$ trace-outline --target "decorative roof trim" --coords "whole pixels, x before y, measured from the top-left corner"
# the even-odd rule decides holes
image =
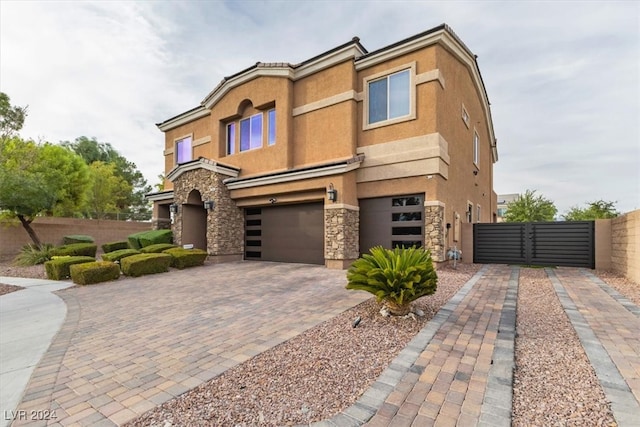
[[[167,190],[169,191],[165,191],[145,194],[145,199],[146,199],[153,202],[169,200],[173,200],[174,194],[173,190]]]
[[[208,159],[201,157],[199,159],[178,165],[173,170],[168,173],[166,178],[170,181],[174,181],[181,175],[186,172],[199,169],[205,169],[213,172],[232,177],[237,177],[240,171],[240,169],[230,166],[224,165]]]
[[[161,131],[165,132],[182,125],[206,116],[210,115],[210,110],[205,108],[201,106],[195,108],[165,121],[156,125]]]
[[[333,175],[342,174],[357,169],[364,159],[364,156],[356,156],[346,161],[313,167],[287,171],[254,177],[244,178],[230,178],[223,180],[229,190],[248,188],[295,181]]]

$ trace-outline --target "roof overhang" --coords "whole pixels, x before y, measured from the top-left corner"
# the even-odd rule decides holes
[[[164,191],[152,193],[145,194],[144,198],[145,197],[148,200],[152,202],[156,202],[167,201],[173,200],[174,194],[173,190],[167,190],[169,191]]]
[[[166,178],[170,181],[174,181],[181,175],[186,172],[199,169],[204,169],[212,172],[231,177],[237,177],[240,171],[240,169],[222,164],[202,157],[199,158],[199,159],[178,165],[173,170],[168,173]]]
[[[296,169],[264,175],[244,178],[230,178],[223,180],[229,190],[242,189],[289,182],[334,175],[342,174],[359,168],[365,156],[360,155],[341,162],[321,165]]]

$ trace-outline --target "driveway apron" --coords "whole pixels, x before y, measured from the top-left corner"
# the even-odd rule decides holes
[[[13,425],[71,425],[113,426],[121,424],[203,383],[230,368],[325,321],[369,298],[369,293],[347,291],[345,272],[312,265],[257,262],[241,262],[214,265],[83,287],[76,287],[57,293],[67,305],[67,316],[64,324],[35,370],[15,414],[26,414],[15,418]]]

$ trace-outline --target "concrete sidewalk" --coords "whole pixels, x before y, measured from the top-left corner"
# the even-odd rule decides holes
[[[51,292],[73,286],[72,282],[17,278],[11,277],[0,277],[0,283],[21,286],[25,289],[0,296],[0,415],[1,413],[0,425],[9,426],[12,420],[20,417],[16,410],[35,368],[46,351],[65,320],[67,310],[64,302]]]

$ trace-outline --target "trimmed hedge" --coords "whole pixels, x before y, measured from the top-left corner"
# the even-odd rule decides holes
[[[112,252],[106,253],[102,255],[102,259],[105,261],[115,262],[119,261],[123,258],[134,255],[140,254],[140,251],[133,249],[123,249],[117,250]]]
[[[97,245],[90,243],[76,243],[60,246],[52,249],[51,254],[53,256],[89,256],[95,258],[97,250]]]
[[[146,254],[138,254],[120,259],[122,273],[128,276],[136,277],[148,274],[167,272],[171,263],[172,259],[171,255],[162,253],[150,253]]]
[[[77,243],[94,243],[94,241],[93,237],[86,235],[68,235],[63,237],[63,245],[67,245]]]
[[[51,280],[62,280],[70,277],[70,266],[72,265],[86,263],[95,261],[95,258],[86,256],[64,256],[50,260],[44,263],[47,278]]]
[[[133,234],[128,236],[129,246],[134,249],[140,249],[144,247],[152,245],[152,244],[167,243],[171,244],[173,242],[173,238],[171,230],[150,230],[152,231],[147,231]]]
[[[190,267],[203,265],[208,255],[206,251],[199,249],[192,249],[175,248],[171,249],[168,249],[162,252],[172,255],[172,261],[171,266],[178,269],[182,269]]]
[[[142,253],[161,253],[169,249],[177,248],[177,246],[172,244],[166,243],[161,243],[159,244],[155,244],[143,247],[140,251]]]
[[[103,244],[101,247],[104,253],[108,253],[113,252],[118,250],[129,249],[129,245],[127,241],[118,241],[116,242],[111,242]]]
[[[120,277],[120,269],[118,265],[112,262],[106,261],[97,261],[93,262],[71,265],[70,268],[70,275],[73,282],[80,285],[86,285],[109,281],[116,280]]]

